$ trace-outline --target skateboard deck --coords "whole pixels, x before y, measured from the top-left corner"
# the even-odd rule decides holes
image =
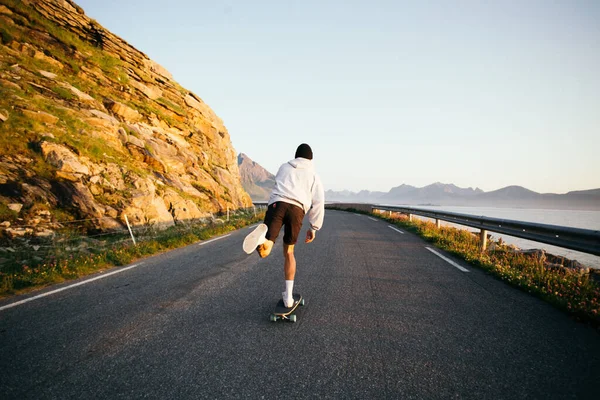
[[[281,298],[275,307],[273,312],[270,316],[270,321],[274,322],[278,320],[288,320],[295,323],[297,319],[294,313],[299,306],[304,306],[305,302],[304,298],[299,294],[293,294],[294,304],[291,308],[286,308]]]

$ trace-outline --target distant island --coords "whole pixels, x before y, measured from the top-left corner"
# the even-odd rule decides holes
[[[362,190],[358,192],[327,190],[325,194],[326,201],[333,202],[394,204],[416,206],[449,206],[492,207],[591,210],[600,210],[600,188],[596,189],[569,192],[565,194],[539,193],[520,186],[508,186],[494,191],[486,192],[478,188],[461,188],[455,185],[437,182],[423,187],[417,187],[405,184],[394,187],[387,192]],[[274,175],[252,160],[242,152],[238,157],[238,165],[244,189],[249,193],[253,201],[266,201],[274,184]]]

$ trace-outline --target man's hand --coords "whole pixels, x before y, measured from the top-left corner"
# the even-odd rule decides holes
[[[315,231],[309,229],[308,231],[307,229],[305,243],[310,243],[314,240],[316,235]]]

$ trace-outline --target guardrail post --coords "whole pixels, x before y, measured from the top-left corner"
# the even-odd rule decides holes
[[[480,233],[480,239],[481,241],[480,246],[481,252],[485,252],[487,248],[487,230],[481,230]]]
[[[409,219],[409,222],[412,222],[413,220],[413,215],[409,213],[408,215]]]
[[[135,238],[132,232],[131,226],[130,225],[126,214],[124,214],[124,217],[130,234],[134,245],[137,245]]]
[[[436,219],[436,226],[439,230],[441,226],[441,221],[440,219]]]

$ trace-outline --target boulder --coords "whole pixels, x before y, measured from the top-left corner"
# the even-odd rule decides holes
[[[22,209],[23,208],[23,204],[17,203],[10,203],[12,204],[8,204],[8,208],[12,211],[16,213],[19,213]]]
[[[0,122],[5,122],[8,118],[8,113],[7,113],[3,110],[1,111],[0,112]]]
[[[210,213],[200,211],[197,206],[192,200],[184,199],[174,191],[170,190],[163,195],[164,202],[176,222],[192,222],[196,220],[210,216]]]
[[[105,120],[109,122],[113,125],[118,125],[119,121],[115,118],[101,111],[94,109],[93,109],[89,111],[94,117],[99,118]]]
[[[13,88],[19,90],[21,90],[21,86],[16,83],[7,80],[1,79],[0,80],[0,85],[1,85],[8,88]]]
[[[53,237],[55,234],[55,232],[49,229],[44,228],[40,228],[35,230],[34,235],[35,237],[39,237],[46,238]]]
[[[11,238],[24,237],[33,234],[33,229],[29,228],[7,228],[5,231],[8,235]]]
[[[69,149],[61,145],[55,143],[43,141],[40,146],[44,157],[47,162],[58,169],[62,174],[71,174],[90,175],[89,168],[81,162],[79,158]]]
[[[55,80],[57,77],[57,75],[53,73],[47,71],[41,70],[37,71],[43,76],[49,79]]]
[[[113,190],[117,190],[122,191],[126,189],[123,172],[120,166],[114,163],[108,163],[105,167],[103,174],[102,186],[106,189]]]
[[[130,122],[136,122],[140,120],[141,116],[139,112],[121,103],[114,101],[110,99],[105,99],[104,104],[107,109],[108,110],[118,117],[120,117],[123,121]]]
[[[83,119],[84,122],[93,127],[100,128],[110,128],[114,126],[114,123],[108,120],[100,118],[93,117],[89,117]]]
[[[19,44],[18,50],[27,55],[35,59],[40,60],[49,64],[56,68],[60,69],[64,69],[64,65],[60,62],[38,50],[30,44],[26,43]]]
[[[93,97],[81,91],[68,83],[62,82],[61,85],[64,88],[70,91],[81,101],[91,103],[95,103],[96,101]]]
[[[5,6],[4,5],[0,5],[0,14],[9,15],[13,15],[13,12]]]
[[[130,224],[135,225],[144,225],[149,224],[161,228],[166,228],[174,225],[173,217],[165,205],[163,199],[157,196],[155,186],[150,179],[137,179],[134,183],[137,189],[134,193],[130,203],[123,211],[122,214],[128,217]]]
[[[155,86],[151,85],[146,85],[136,80],[129,80],[129,84],[138,90],[146,96],[152,100],[155,100],[162,97],[163,93],[161,89]]]

